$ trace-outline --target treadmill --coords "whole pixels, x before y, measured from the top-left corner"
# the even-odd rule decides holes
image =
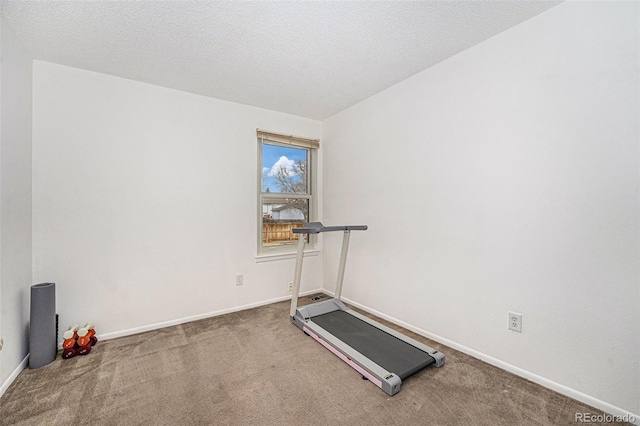
[[[367,230],[367,225],[351,226],[335,226],[325,227],[319,222],[310,222],[292,230],[298,237],[297,252],[290,313],[291,322],[360,373],[363,379],[368,379],[391,397],[400,391],[402,381],[430,365],[443,366],[445,361],[444,354],[350,309],[340,300],[350,236],[351,231]],[[334,298],[297,308],[300,285],[305,239],[305,235],[339,231],[344,233]]]

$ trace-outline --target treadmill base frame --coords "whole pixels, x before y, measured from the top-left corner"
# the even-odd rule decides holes
[[[390,396],[394,395],[400,391],[402,381],[399,376],[386,370],[363,355],[313,322],[313,317],[338,310],[343,311],[421,350],[434,358],[436,368],[444,365],[445,359],[444,354],[380,323],[356,312],[346,307],[343,302],[335,299],[329,299],[313,304],[304,306],[296,309],[296,315],[290,318],[293,324],[333,353]]]

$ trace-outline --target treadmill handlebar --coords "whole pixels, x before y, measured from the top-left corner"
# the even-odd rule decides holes
[[[311,222],[309,223],[303,223],[303,226],[300,228],[293,228],[292,232],[296,234],[316,234],[324,232],[341,231],[364,230],[368,229],[367,225],[338,226],[332,226],[326,227],[320,222]]]

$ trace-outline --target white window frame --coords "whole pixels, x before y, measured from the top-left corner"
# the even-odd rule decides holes
[[[257,256],[264,256],[286,254],[295,254],[297,249],[296,244],[284,244],[276,246],[263,246],[263,203],[271,199],[307,199],[309,204],[309,222],[316,221],[317,213],[317,169],[319,140],[257,129],[258,161],[257,160],[258,171],[257,194],[258,192],[257,213],[258,222],[257,231]],[[307,194],[262,192],[263,162],[262,152],[264,144],[303,149],[307,150],[307,156],[308,190]],[[315,248],[317,239],[314,235],[309,235],[309,240],[305,245],[305,249]]]

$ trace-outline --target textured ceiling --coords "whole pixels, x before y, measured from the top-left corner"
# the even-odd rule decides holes
[[[215,1],[63,1],[30,2],[1,0],[3,19],[34,58],[222,99],[322,120],[490,37],[530,18],[559,3],[555,1],[392,1],[308,2],[255,1],[243,2]]]

